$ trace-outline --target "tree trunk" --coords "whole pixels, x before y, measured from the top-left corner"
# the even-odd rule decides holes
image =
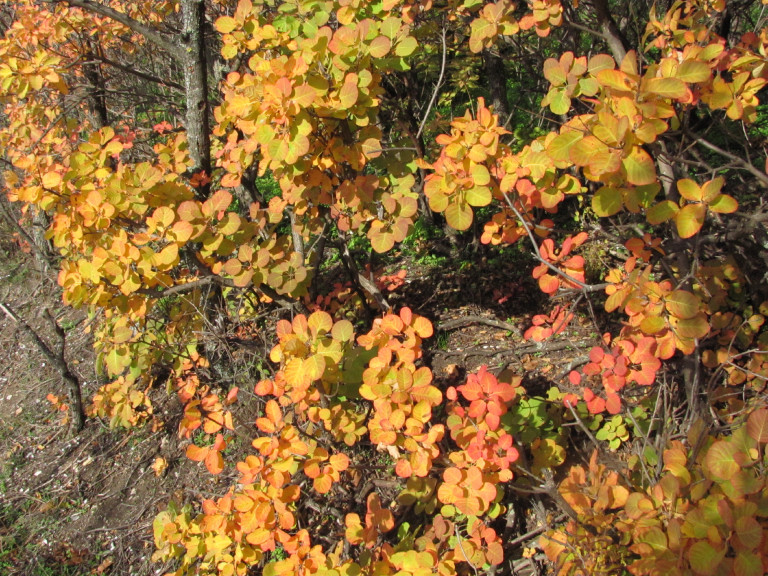
[[[482,51],[483,65],[490,97],[490,104],[498,116],[501,123],[506,122],[510,114],[510,107],[507,96],[507,90],[506,83],[507,77],[503,59],[498,53],[494,52],[488,49]]]
[[[210,177],[211,171],[208,88],[205,42],[203,31],[205,22],[205,6],[203,0],[182,0],[181,4],[183,23],[183,33],[182,40],[184,48],[182,60],[186,101],[186,125],[189,151],[193,164],[189,173],[203,172]],[[208,198],[210,187],[207,183],[197,188],[199,199]]]
[[[607,0],[595,0],[594,5],[600,31],[608,44],[610,50],[615,60],[620,64],[623,60],[627,53],[626,42],[621,32],[615,22],[610,12],[608,5]]]

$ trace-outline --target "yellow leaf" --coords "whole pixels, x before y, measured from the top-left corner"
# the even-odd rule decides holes
[[[155,253],[152,259],[152,264],[160,270],[166,270],[171,268],[179,261],[178,252],[178,245],[174,244],[169,244],[158,253]]]
[[[43,187],[50,189],[56,188],[62,183],[62,178],[60,174],[56,172],[48,172],[43,176],[42,181]]]
[[[675,76],[682,81],[689,83],[695,83],[704,82],[709,79],[711,72],[708,64],[704,62],[693,60],[685,60],[680,65]]]
[[[347,110],[354,106],[358,99],[359,92],[356,83],[352,82],[345,82],[339,92],[339,98],[342,109]]]
[[[216,30],[222,34],[227,34],[231,32],[237,28],[238,22],[234,18],[226,16],[222,16],[216,20],[215,24]]]
[[[167,461],[162,457],[157,457],[151,467],[157,477],[159,477],[163,475],[165,471],[168,467]]]
[[[666,98],[680,99],[685,97],[688,93],[688,89],[683,81],[677,78],[651,78],[646,81],[644,87],[646,91],[657,95]]]
[[[652,158],[642,148],[635,146],[623,162],[627,175],[627,181],[633,185],[640,186],[654,183],[657,179],[655,165]]]
[[[682,208],[675,216],[675,220],[678,232],[681,238],[689,238],[697,234],[703,225],[706,217],[707,210],[705,205],[696,203],[697,204],[689,204]]]

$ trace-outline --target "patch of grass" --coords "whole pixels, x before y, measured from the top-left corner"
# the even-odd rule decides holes
[[[441,237],[443,233],[438,227],[428,223],[424,218],[419,218],[413,225],[408,235],[401,244],[401,248],[405,251],[409,250],[415,252],[425,243]]]
[[[415,258],[415,263],[421,266],[430,267],[441,267],[445,266],[448,262],[448,257],[444,256],[427,253],[422,255]]]

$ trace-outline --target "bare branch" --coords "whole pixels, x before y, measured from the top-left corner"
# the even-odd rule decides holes
[[[184,51],[180,44],[173,43],[170,38],[132,18],[127,15],[107,6],[98,3],[91,0],[54,0],[57,4],[65,3],[70,6],[77,7],[96,14],[113,19],[145,37],[147,40],[166,51],[178,61],[182,61],[184,57]]]
[[[97,60],[105,64],[142,79],[179,91],[183,91],[184,89],[181,85],[170,80],[160,78],[152,75],[121,64],[102,55],[93,54],[92,57]]]
[[[606,284],[593,285],[589,285],[582,282],[564,272],[542,257],[538,245],[528,224],[525,220],[523,216],[505,192],[503,195],[508,205],[518,218],[525,230],[533,246],[535,258],[540,262],[545,265],[556,274],[562,277],[571,283],[579,287],[582,292],[594,292],[603,290]]]
[[[445,331],[452,330],[472,324],[482,324],[498,328],[509,331],[520,337],[521,333],[518,327],[510,323],[475,315],[469,315],[439,323],[436,328],[440,331]]]
[[[749,161],[735,155],[723,149],[701,137],[686,131],[686,135],[691,138],[697,143],[710,150],[727,158],[737,166],[749,172],[757,178],[764,186],[768,186],[768,175],[754,166]]]

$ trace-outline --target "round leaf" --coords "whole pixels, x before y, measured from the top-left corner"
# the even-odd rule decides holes
[[[460,231],[468,229],[472,223],[473,219],[473,211],[467,203],[463,202],[451,202],[445,210],[445,215],[448,225],[455,229]]]
[[[649,223],[656,225],[667,221],[674,217],[680,209],[674,202],[665,199],[647,210],[646,214],[646,218]]]
[[[700,310],[701,302],[699,298],[690,292],[683,290],[675,290],[665,298],[665,305],[668,312],[679,319],[688,319],[696,317]]]
[[[695,573],[704,576],[709,576],[715,574],[720,563],[723,559],[725,555],[725,548],[719,550],[714,548],[708,541],[696,541],[691,547],[688,552],[688,556],[691,567]]]
[[[633,185],[640,186],[654,183],[657,179],[654,161],[641,147],[634,147],[629,155],[624,159],[623,164],[627,174],[627,181]]]
[[[705,473],[709,476],[716,480],[727,481],[741,469],[735,458],[736,449],[731,443],[724,440],[719,440],[710,447],[705,458]]]
[[[596,193],[592,200],[592,208],[597,215],[601,217],[606,217],[611,216],[619,212],[623,207],[623,201],[621,192],[614,188],[604,186]]]
[[[738,208],[738,202],[731,196],[724,194],[719,194],[709,205],[709,209],[714,212],[719,213],[734,213]]]
[[[465,194],[465,200],[468,205],[478,207],[487,206],[492,201],[492,195],[490,189],[485,186],[475,186],[467,191]]]
[[[682,208],[675,216],[675,220],[678,232],[681,238],[689,238],[697,234],[703,225],[706,217],[706,206],[702,204],[689,204]]]
[[[747,432],[749,436],[758,442],[765,444],[768,443],[768,409],[764,408],[760,408],[751,413],[747,421]]]

